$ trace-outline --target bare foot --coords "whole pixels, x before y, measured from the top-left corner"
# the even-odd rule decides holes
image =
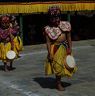
[[[5,73],[6,72],[8,72],[10,71],[6,68],[4,68]]]
[[[61,83],[60,83],[56,85],[57,90],[62,91],[64,91],[65,90],[63,86],[62,87]]]
[[[4,65],[4,71],[6,72],[10,71],[9,70],[7,65]]]

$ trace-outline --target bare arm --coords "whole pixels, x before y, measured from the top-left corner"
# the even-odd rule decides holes
[[[71,36],[71,32],[70,32],[68,33],[67,34],[67,38],[68,44],[70,49],[72,49],[72,43]]]
[[[51,43],[50,39],[46,33],[45,32],[46,42],[48,54],[48,60],[51,62],[53,59],[51,52]]]
[[[69,48],[67,50],[67,54],[71,54],[72,50],[72,43],[71,36],[71,32],[68,32],[67,35],[68,46]]]
[[[51,48],[51,43],[49,38],[46,34],[46,42],[48,53],[49,56],[50,54],[51,50],[50,46]]]

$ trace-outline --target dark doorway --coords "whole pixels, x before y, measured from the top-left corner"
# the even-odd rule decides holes
[[[40,14],[35,14],[25,15],[23,18],[23,26],[24,34],[23,32],[24,37],[23,35],[24,45],[32,45],[30,44],[34,45],[32,44],[38,44],[46,42],[45,41],[45,39],[43,33],[43,29],[45,25],[46,27],[46,22],[45,18],[46,20],[46,15],[42,13]]]
[[[87,15],[81,15],[83,14],[79,15],[75,13],[75,15],[72,15],[71,18],[72,32],[72,40],[84,40],[91,39],[95,39],[95,15],[89,15],[91,14]]]

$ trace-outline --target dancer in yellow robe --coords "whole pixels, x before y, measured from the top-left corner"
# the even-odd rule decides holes
[[[56,78],[56,88],[61,91],[65,90],[64,89],[61,83],[61,77],[66,76],[71,77],[76,70],[77,69],[76,67],[71,71],[66,68],[64,64],[64,59],[65,61],[66,56],[70,54],[70,56],[72,52],[72,48],[71,33],[71,26],[70,22],[66,21],[61,21],[60,16],[61,12],[59,7],[57,6],[53,6],[51,7],[50,7],[48,11],[49,21],[49,25],[45,26],[44,30],[44,34],[46,38],[46,42],[48,53],[47,59],[45,65],[45,73],[46,75],[55,74]]]
[[[10,26],[11,22],[11,20],[9,16],[5,15],[3,16],[1,16],[0,20],[1,18],[0,25],[0,59],[3,61],[4,65],[4,70],[7,71],[11,70],[12,68],[13,60],[9,60],[6,55],[8,51],[12,50],[15,51],[16,55],[16,59],[19,55],[19,51],[20,51],[22,47],[22,43],[20,37],[19,38],[20,42],[19,43],[17,38],[16,40],[17,35],[17,31],[18,33],[16,26],[15,28],[12,26]],[[8,65],[9,62],[9,67]]]
[[[11,16],[10,21],[10,26],[13,30],[14,28],[14,31],[12,31],[12,35],[14,44],[14,50],[19,58],[19,52],[22,51],[23,47],[22,41],[19,35],[19,27],[15,16]]]

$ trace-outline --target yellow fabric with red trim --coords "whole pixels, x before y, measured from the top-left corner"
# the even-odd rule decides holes
[[[72,77],[73,73],[76,72],[77,68],[76,66],[74,69],[75,70],[70,71],[67,69],[66,68],[64,64],[65,57],[67,56],[66,49],[64,45],[60,45],[60,46],[56,52],[54,54],[54,47],[57,45],[52,45],[51,48],[51,53],[53,57],[53,62],[51,63],[46,60],[45,65],[45,74],[47,75],[56,74],[58,76],[63,76]]]

